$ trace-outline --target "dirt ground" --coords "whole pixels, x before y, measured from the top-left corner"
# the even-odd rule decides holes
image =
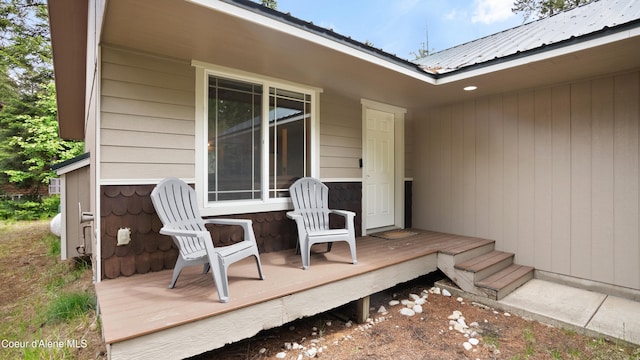
[[[442,274],[432,274],[371,296],[371,321],[367,324],[356,324],[350,319],[355,319],[355,305],[351,304],[328,312],[296,321],[279,328],[264,331],[251,338],[193,358],[194,360],[269,359],[306,359],[313,355],[318,358],[341,360],[366,359],[628,359],[640,360],[640,348],[600,338],[592,338],[506,314],[460,298],[443,296],[429,291],[437,280],[442,278]],[[48,222],[34,222],[0,227],[0,299],[1,339],[30,340],[82,339],[87,341],[87,346],[60,354],[54,352],[37,354],[34,358],[105,359],[105,350],[94,311],[72,323],[42,323],[37,309],[51,299],[52,294],[45,289],[56,279],[72,272],[75,264],[47,254],[47,245],[41,240],[48,232]],[[56,288],[57,292],[77,290],[93,292],[91,271],[87,270],[81,277]],[[424,298],[423,311],[411,317],[399,314],[404,305],[389,305],[390,301],[412,300],[411,294],[415,294],[414,298]],[[461,312],[468,329],[463,329],[467,335],[454,329],[449,318],[456,310]],[[0,348],[0,358],[28,358],[8,349]],[[466,350],[463,344],[471,338],[477,339],[479,343]],[[386,313],[377,312],[382,305],[387,309]]]
[[[528,320],[453,296],[446,296],[433,292],[434,281],[442,279],[442,274],[432,274],[371,296],[370,321],[362,326],[350,320],[355,318],[355,305],[349,305],[309,318],[301,319],[280,328],[264,331],[253,338],[192,358],[196,360],[279,359],[306,359],[313,355],[318,358],[338,360],[379,359],[611,359],[640,359],[640,348],[600,338],[593,338]],[[399,311],[407,306],[388,304],[393,300],[413,300],[412,294],[422,297],[427,294],[426,301],[422,306],[424,312],[409,316],[401,315]],[[452,324],[453,311],[460,311],[468,328],[458,332]],[[471,338],[478,339],[478,345],[463,345],[472,342]],[[386,313],[377,312],[381,306],[385,307]]]

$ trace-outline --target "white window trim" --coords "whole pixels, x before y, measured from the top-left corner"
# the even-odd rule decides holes
[[[262,110],[264,119],[268,119],[269,100],[268,89],[272,87],[299,92],[311,95],[311,161],[311,172],[310,176],[318,178],[320,173],[319,134],[320,113],[319,106],[319,95],[323,92],[321,88],[312,87],[272,78],[256,74],[193,60],[191,65],[195,67],[195,124],[196,128],[195,137],[195,188],[198,195],[198,203],[202,216],[209,216],[246,213],[291,210],[292,206],[289,198],[268,199],[268,187],[263,189],[263,199],[257,200],[245,200],[208,202],[206,185],[207,151],[207,104],[208,76],[213,75],[241,81],[245,81],[262,85],[264,94]],[[262,184],[268,184],[269,151],[262,151]],[[262,131],[262,140],[264,148],[269,140],[269,135],[267,131]]]

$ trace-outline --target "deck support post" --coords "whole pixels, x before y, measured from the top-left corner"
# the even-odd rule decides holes
[[[366,322],[369,317],[370,301],[370,296],[366,296],[357,300],[357,323],[361,324]]]

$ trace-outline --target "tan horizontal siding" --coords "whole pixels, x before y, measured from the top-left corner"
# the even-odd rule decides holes
[[[361,106],[358,100],[348,99],[334,93],[329,92],[321,94],[320,152],[320,160],[321,178],[358,178],[362,176],[358,161],[362,156],[362,123]]]
[[[499,249],[516,253],[516,262],[543,270],[638,289],[640,285],[640,187],[639,183],[640,161],[640,72],[609,76],[562,85],[490,97],[434,109],[425,121],[416,121],[414,131],[414,226],[426,229],[494,239]]]
[[[153,150],[154,156],[149,157],[149,149],[142,147],[107,146],[106,146],[103,146],[101,155],[102,161],[108,163],[112,162],[129,163],[169,164],[179,164],[186,158],[193,158],[196,152],[192,149],[182,149],[158,148]]]
[[[186,179],[190,179],[194,177],[194,166],[191,164],[173,163],[175,164],[166,163],[161,166],[157,164],[145,162],[146,163],[113,163],[101,162],[101,173],[110,174],[117,174],[120,176],[114,179],[106,177],[102,177],[107,183],[111,180],[134,179],[141,179],[145,180],[150,179],[156,180],[164,178],[168,176],[173,176]]]
[[[102,113],[101,124],[102,129],[123,130],[145,132],[156,132],[160,129],[167,133],[186,135],[195,135],[195,129],[192,120],[187,120],[160,118],[155,118],[151,117],[127,114],[107,113]]]
[[[101,129],[100,133],[101,155],[101,175],[104,180],[116,180],[155,178],[171,176],[190,178],[195,177],[195,94],[194,90],[195,74],[188,61],[179,61],[107,47],[102,51],[101,112]]]

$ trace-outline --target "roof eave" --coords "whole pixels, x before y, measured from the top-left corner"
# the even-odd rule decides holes
[[[58,111],[59,133],[61,138],[71,140],[83,140],[85,131],[85,98],[87,39],[88,1],[64,0],[48,0],[48,9],[51,37]]]
[[[477,63],[447,72],[437,73],[430,72],[439,84],[447,82],[459,80],[496,71],[499,68],[509,68],[521,65],[523,63],[544,59],[557,56],[559,52],[564,53],[569,53],[581,50],[586,47],[591,47],[595,41],[600,45],[625,39],[634,36],[640,36],[640,19],[613,27],[606,27],[598,31],[581,36],[572,38],[526,51],[519,52],[480,63]]]

